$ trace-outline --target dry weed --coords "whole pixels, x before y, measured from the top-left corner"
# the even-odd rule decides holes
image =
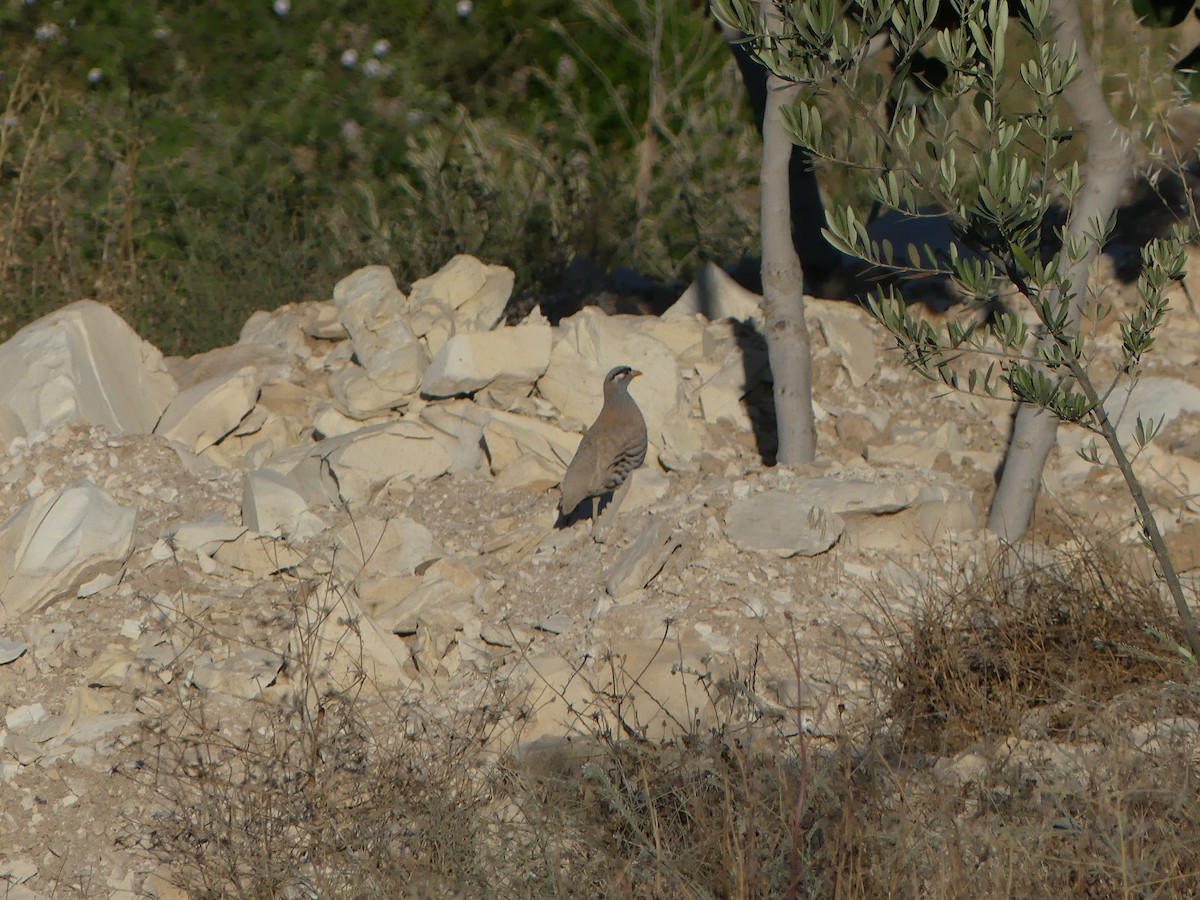
[[[498,677],[467,705],[428,696],[404,702],[367,689],[365,671],[334,690],[316,674],[323,623],[310,606],[339,596],[325,584],[292,591],[294,624],[315,644],[287,659],[293,702],[260,699],[222,722],[194,692],[182,692],[147,738],[143,780],[158,792],[160,811],[130,834],[175,871],[177,882],[194,896],[733,897],[1142,897],[1187,895],[1200,889],[1200,800],[1196,778],[1197,695],[1185,666],[1149,654],[1157,648],[1147,626],[1169,633],[1173,622],[1151,582],[1116,560],[1079,546],[1038,565],[999,561],[972,576],[931,590],[898,635],[881,704],[828,739],[806,734],[803,717],[759,701],[763,661],[756,658],[725,680],[681,669],[705,712],[676,723],[674,737],[651,738],[633,695],[645,690],[641,674],[615,657],[594,676],[590,702],[572,705],[575,733],[534,753],[518,743],[529,697]],[[652,718],[670,715],[663,701]]]

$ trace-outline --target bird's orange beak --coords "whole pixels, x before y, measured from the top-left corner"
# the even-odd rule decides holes
[[[643,375],[644,373],[640,371],[635,369],[631,369],[631,374],[630,372],[631,377],[635,377]]]

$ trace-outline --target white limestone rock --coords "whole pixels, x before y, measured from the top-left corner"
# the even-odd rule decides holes
[[[307,443],[313,439],[315,411],[322,398],[321,391],[290,381],[272,381],[263,385],[254,408],[220,443],[220,449],[235,460],[240,460],[246,467],[257,467],[276,454],[289,448]]]
[[[0,404],[0,448],[8,446],[15,438],[22,438],[27,436],[24,424],[18,414],[6,405]]]
[[[699,412],[706,423],[713,424],[725,421],[741,432],[753,431],[753,424],[743,399],[749,392],[770,379],[769,361],[763,337],[742,323],[722,319],[704,327],[699,359],[693,361],[697,377],[690,387],[690,401],[699,407]]]
[[[408,517],[399,516],[387,519],[369,517],[361,518],[337,531],[334,537],[336,550],[335,565],[340,577],[349,583],[380,577],[397,578],[412,576],[416,568],[446,556],[446,552],[435,540],[429,529]]]
[[[944,482],[919,485],[919,490],[911,505],[900,511],[879,517],[846,515],[847,527],[843,542],[860,551],[865,550],[885,553],[919,554],[931,547],[974,537],[980,528],[980,512],[975,508],[973,494],[966,486]]]
[[[1128,393],[1121,389],[1114,391],[1105,404],[1107,410],[1114,419],[1122,445],[1127,447],[1136,446],[1135,439],[1138,416],[1147,424],[1162,422],[1164,427],[1184,412],[1200,412],[1200,387],[1178,378],[1162,376],[1144,376],[1139,378]]]
[[[60,595],[88,577],[107,568],[120,568],[132,547],[136,512],[135,508],[120,506],[105,492],[88,481],[81,481],[66,488],[36,497],[0,524],[0,594],[4,601],[0,606],[0,623],[18,618],[28,612],[43,608]]]
[[[204,655],[192,665],[187,682],[205,692],[220,693],[246,700],[253,700],[275,681],[285,662],[283,654],[264,648],[248,647],[219,661],[214,661],[210,655]]]
[[[914,482],[878,481],[856,478],[814,477],[801,477],[788,481],[788,491],[806,501],[826,506],[833,512],[840,515],[855,514],[883,515],[897,512],[913,505],[921,494],[922,486]]]
[[[246,527],[230,522],[220,515],[212,515],[200,520],[174,524],[167,530],[167,535],[176,549],[213,556],[222,544],[235,540],[246,532]]]
[[[0,881],[6,885],[6,894],[11,897],[15,894],[17,900],[22,897],[35,898],[35,894],[27,888],[20,887],[24,882],[29,881],[37,874],[39,870],[36,864],[27,858],[7,859],[0,863]],[[24,895],[19,894],[21,890],[27,891]]]
[[[714,424],[725,420],[741,431],[750,431],[754,427],[742,399],[757,383],[757,379],[748,381],[744,364],[740,353],[725,357],[724,361],[718,364],[706,362],[697,363],[696,367],[701,383],[694,393],[699,402],[701,414],[705,422]]]
[[[499,322],[511,293],[515,280],[513,271],[503,266],[485,264],[473,256],[461,254],[455,256],[436,273],[414,283],[410,297],[410,305],[416,310],[429,303],[440,304],[452,311],[454,333],[489,331]],[[441,348],[430,343],[430,350],[435,353]]]
[[[925,485],[920,491],[914,503],[913,510],[919,531],[929,546],[976,533],[980,526],[980,519],[972,499],[972,492],[965,486],[947,483]]]
[[[418,617],[415,637],[412,643],[412,659],[425,684],[431,679],[444,679],[454,675],[463,667],[464,657],[480,661],[488,659],[490,655],[479,642],[479,622],[474,610],[468,606],[464,608],[443,608],[427,610]],[[464,646],[468,642],[476,644],[476,648],[470,649]]]
[[[1002,466],[1003,454],[993,451],[970,449],[947,449],[934,443],[919,445],[904,443],[884,443],[867,447],[864,455],[874,465],[892,465],[912,469],[922,469],[939,470],[948,465],[956,468],[966,466],[991,474],[998,472]],[[1075,456],[1067,461],[1085,471],[1090,471],[1091,464]],[[1068,445],[1064,441],[1064,452]],[[1063,452],[1064,459],[1069,455]]]
[[[363,427],[365,421],[353,418],[342,411],[339,404],[327,402],[318,405],[313,414],[311,422],[311,433],[318,440],[348,434]],[[368,422],[368,424],[381,424],[378,422]]]
[[[606,591],[609,595],[619,599],[644,588],[660,573],[673,553],[682,548],[682,536],[674,531],[670,522],[663,520],[651,522],[638,538],[621,552],[607,574],[605,582]]]
[[[13,641],[6,638],[0,637],[0,665],[6,665],[15,661],[25,654],[28,650],[28,645],[24,643]]]
[[[327,527],[320,518],[310,512],[301,487],[290,476],[268,469],[257,469],[246,474],[243,479],[242,523],[253,532],[276,535],[292,540],[301,540],[321,532]]]
[[[658,318],[646,316],[644,326],[645,333],[667,346],[683,364],[702,357],[706,324],[703,319],[695,316],[676,316],[668,318]]]
[[[538,383],[540,395],[559,409],[561,425],[582,431],[594,421],[603,403],[603,378],[614,366],[625,364],[644,372],[644,377],[634,379],[629,392],[638,404],[646,421],[649,439],[657,452],[663,445],[662,425],[674,414],[687,410],[679,364],[669,347],[642,331],[639,316],[607,316],[596,307],[588,307],[559,324],[560,336],[553,349],[548,370]]]
[[[470,395],[490,385],[495,391],[520,391],[527,396],[532,386],[545,372],[550,363],[551,345],[551,328],[546,325],[505,327],[488,332],[460,333],[448,339],[434,357],[424,374],[420,389],[422,396],[436,398]]]
[[[869,381],[878,367],[878,363],[887,344],[882,329],[864,309],[855,304],[842,301],[823,300],[805,297],[805,310],[818,325],[828,345],[834,352],[848,376],[853,387],[861,387]]]
[[[286,475],[292,486],[301,493],[310,509],[335,505],[341,502],[336,478],[320,451],[332,448],[335,444],[323,440],[316,443],[306,443],[274,454],[259,467]]]
[[[395,479],[409,479],[415,481],[428,481],[447,473],[454,462],[454,457],[431,428],[421,422],[412,420],[400,420],[387,424],[365,427],[349,434],[324,440],[306,449],[309,456],[325,462],[337,483],[339,496],[344,501],[352,504],[366,502],[386,483]]]
[[[363,420],[394,409],[404,409],[412,397],[418,392],[428,361],[426,351],[419,341],[412,339],[393,347],[386,353],[382,350],[376,353],[374,367],[370,369],[352,363],[343,367],[330,378],[330,388],[336,402],[345,413],[355,419]]]
[[[411,657],[405,643],[380,626],[377,621],[363,610],[347,591],[319,592],[313,601],[315,607],[302,618],[289,643],[289,651],[297,656],[302,648],[314,667],[312,674],[319,685],[345,691],[361,681],[368,689],[407,685],[411,680],[404,670]],[[309,622],[320,622],[315,634],[308,626]]]
[[[710,443],[710,434],[704,422],[686,415],[681,410],[670,417],[662,424],[661,431],[662,446],[658,455],[658,461],[666,470],[691,472],[699,470],[698,459]]]
[[[447,580],[457,585],[470,595],[474,595],[485,580],[481,572],[484,568],[477,559],[462,559],[451,556],[444,556],[420,567],[425,580],[439,578]]]
[[[778,491],[765,491],[736,501],[726,513],[725,536],[739,548],[773,553],[783,558],[794,556],[815,556],[825,552],[835,544],[845,528],[844,520],[825,505],[811,502],[801,495]]]
[[[349,338],[347,330],[339,319],[337,305],[330,301],[307,301],[281,306],[269,311],[260,310],[251,314],[242,329],[237,344],[242,345],[277,348],[297,357],[308,358],[313,354],[308,338],[327,341],[340,341]]]
[[[474,612],[469,593],[460,586],[448,580],[437,577],[427,579],[419,588],[388,608],[379,612],[377,619],[382,627],[395,634],[410,635],[418,631],[423,617],[427,617],[433,612],[457,614],[460,619],[469,618]]]
[[[652,509],[670,490],[670,478],[656,468],[642,467],[633,472],[629,479],[630,485],[620,508],[627,512],[643,509]]]
[[[398,287],[390,270],[386,266],[374,265],[359,269],[337,282],[334,288],[333,301],[338,311],[338,319],[350,337],[358,363],[370,372],[375,372],[384,366],[393,351],[415,339],[405,314],[407,302],[404,294]]]
[[[217,375],[193,385],[178,393],[164,412],[154,432],[181,444],[190,452],[199,453],[214,445],[233,432],[253,409],[262,383],[262,373],[254,367],[245,367],[235,371]]]
[[[260,386],[271,381],[286,379],[294,370],[294,360],[286,351],[272,346],[235,343],[229,346],[219,347],[186,358],[168,357],[166,363],[181,392],[195,385],[246,370],[257,370],[257,379]]]
[[[429,358],[408,321],[409,303],[397,286],[390,270],[384,266],[367,266],[344,278],[335,285],[334,298],[340,321],[350,335],[356,362],[346,366],[331,379],[331,387],[335,397],[349,415],[361,420],[388,409],[404,407],[407,398],[416,392]]]
[[[452,455],[452,461],[449,472],[455,475],[479,470],[486,465],[483,423],[487,421],[488,413],[469,401],[456,401],[427,406],[419,413],[419,419],[431,428],[434,435]]]
[[[248,573],[260,579],[282,572],[296,569],[306,564],[305,556],[276,537],[257,533],[246,530],[239,538],[221,544],[212,558],[222,565]]]
[[[663,318],[700,314],[712,321],[723,318],[750,319],[762,319],[761,296],[746,289],[739,284],[723,270],[709,261],[698,272],[694,282],[664,314]]]
[[[500,472],[525,454],[534,454],[561,473],[572,459],[581,439],[581,435],[563,431],[554,425],[542,420],[498,410],[488,411],[488,417],[483,429],[488,454],[493,472]]]
[[[552,464],[542,457],[532,454],[526,454],[516,458],[497,472],[493,485],[494,491],[505,492],[520,489],[544,491],[557,486],[561,481],[564,470],[564,466]]]
[[[528,683],[530,690],[528,705],[531,714],[521,722],[521,742],[515,750],[523,756],[543,748],[563,749],[560,741],[578,742],[579,716],[598,727],[621,731],[622,722],[638,722],[642,736],[651,741],[669,739],[686,728],[705,727],[715,717],[713,705],[695,703],[696,672],[725,673],[715,670],[710,647],[689,633],[676,638],[670,654],[664,653],[662,639],[623,638],[613,646],[589,648],[584,658],[571,658],[559,648],[522,655],[509,676],[513,684]],[[619,695],[623,700],[618,711],[607,698]],[[661,634],[662,622],[655,623]]]
[[[39,703],[33,703],[10,709],[5,715],[5,726],[14,731],[22,731],[46,719],[48,714],[43,704]]]
[[[26,434],[45,432],[66,421],[80,421],[103,427],[113,434],[149,433],[178,389],[159,351],[141,338],[111,309],[93,301],[77,301],[24,327],[0,347],[0,402],[19,418]]]

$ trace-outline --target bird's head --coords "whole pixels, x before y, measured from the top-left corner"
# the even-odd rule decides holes
[[[625,365],[621,365],[614,368],[606,375],[604,383],[604,390],[606,395],[612,391],[627,388],[632,380],[634,378],[643,374],[642,372]]]

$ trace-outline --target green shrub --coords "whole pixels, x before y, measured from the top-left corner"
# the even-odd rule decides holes
[[[478,3],[463,17],[449,1],[404,14],[388,3],[221,3],[75,2],[8,5],[0,13],[7,40],[0,53],[10,104],[0,148],[0,193],[11,213],[2,224],[0,338],[58,305],[89,295],[119,308],[146,337],[171,353],[193,352],[232,340],[251,310],[328,294],[337,278],[364,264],[387,263],[404,282],[429,274],[456,252],[470,252],[515,268],[519,293],[540,294],[554,287],[567,261],[579,253],[601,265],[631,265],[661,280],[684,279],[703,258],[735,259],[754,243],[746,204],[757,166],[753,132],[740,110],[740,85],[712,24],[682,0],[635,0],[608,7],[578,0]]]

